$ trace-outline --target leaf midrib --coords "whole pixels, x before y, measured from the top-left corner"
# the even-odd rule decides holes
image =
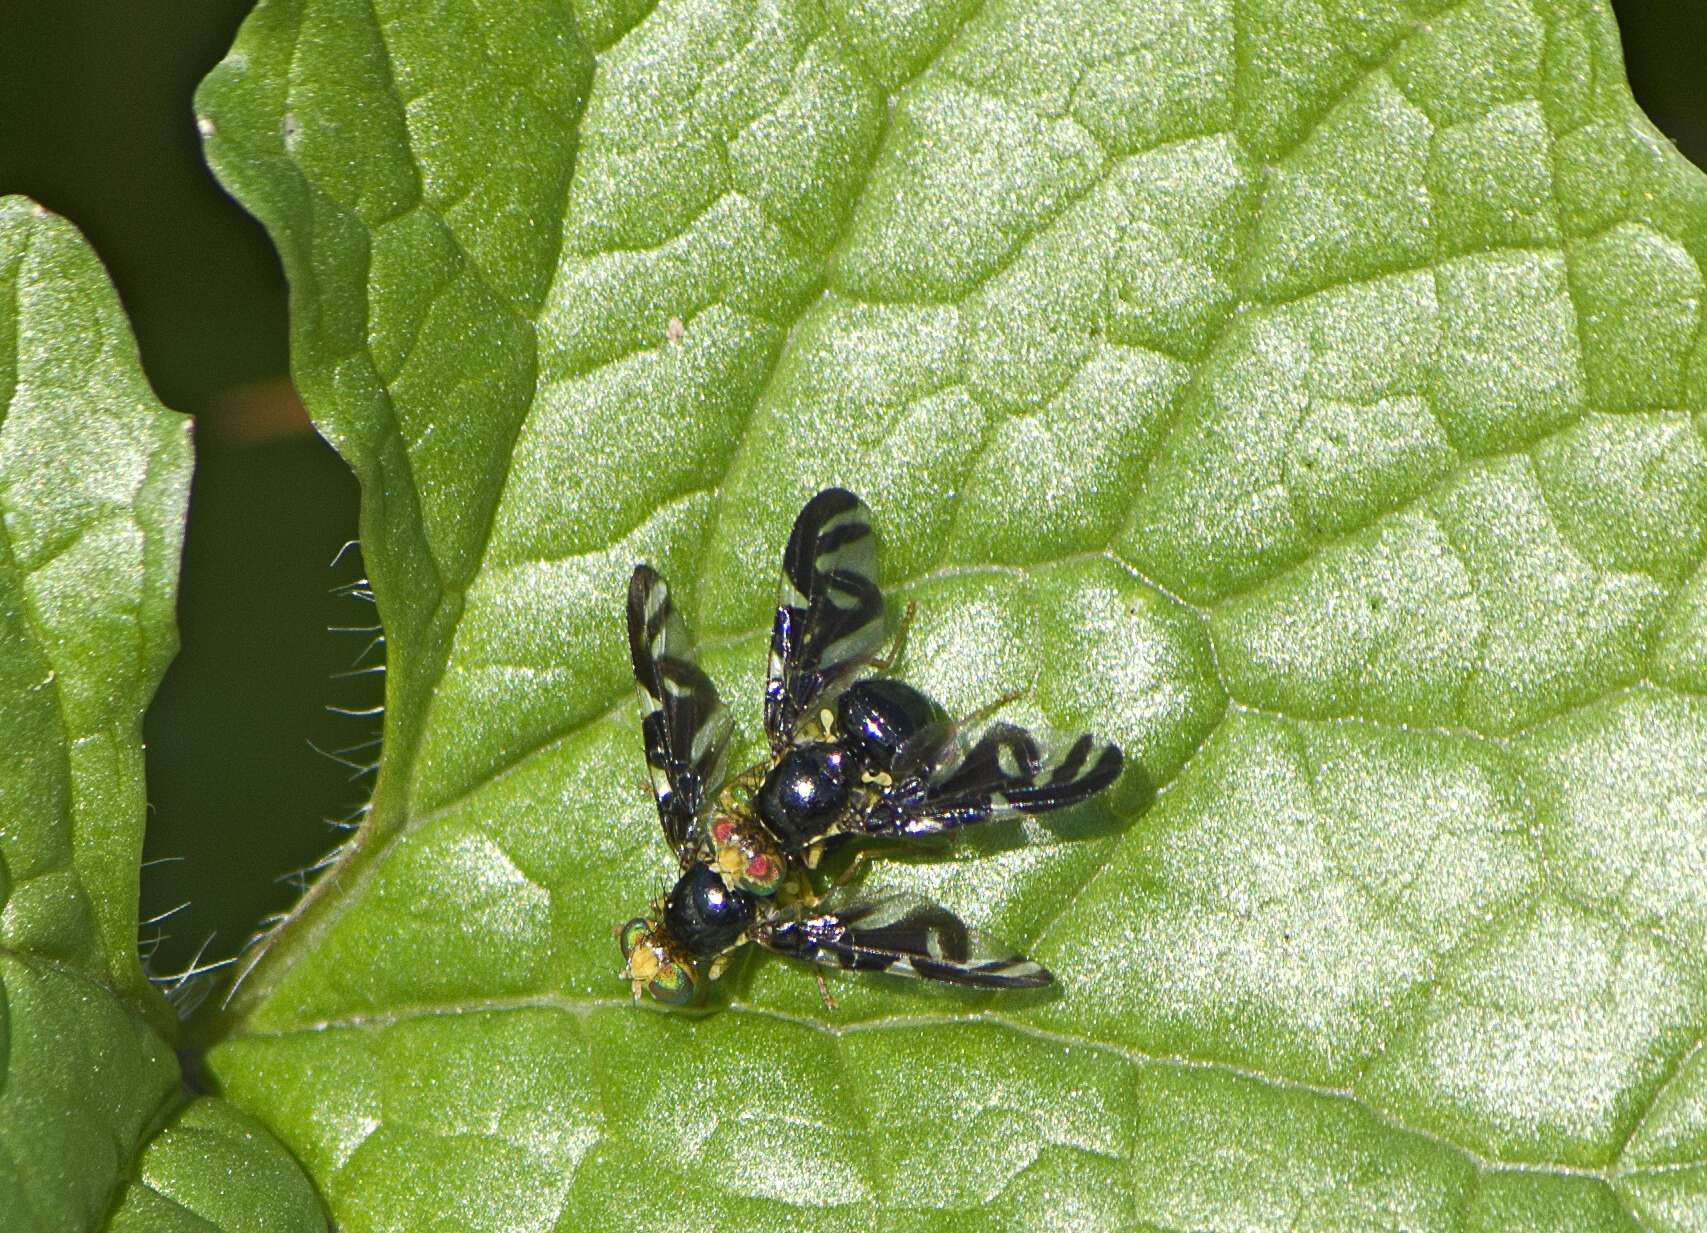
[[[1610,1164],[1597,1167],[1489,1156],[1434,1130],[1413,1124],[1352,1088],[1316,1084],[1258,1068],[1209,1057],[1152,1053],[1111,1041],[1043,1028],[993,1011],[898,1014],[844,1024],[733,1000],[726,1007],[698,1015],[635,1003],[627,997],[604,998],[552,993],[513,997],[420,1003],[373,1013],[331,1017],[285,1027],[242,1033],[234,1038],[248,1042],[279,1041],[336,1030],[374,1031],[430,1017],[550,1010],[585,1018],[598,1012],[632,1010],[669,1019],[730,1015],[785,1023],[817,1032],[840,1046],[844,1038],[870,1033],[973,1026],[993,1027],[1053,1045],[1102,1053],[1136,1067],[1151,1066],[1223,1075],[1265,1085],[1274,1089],[1353,1106],[1395,1131],[1451,1150],[1478,1170],[1549,1175],[1599,1181],[1619,1196],[1619,1178],[1696,1167],[1699,1161],[1624,1169],[1618,1163],[1676,1075],[1671,1074],[1632,1122],[1633,1127]],[[1620,1195],[1620,1207],[1635,1217]],[[1698,1040],[1690,1054],[1702,1047]]]

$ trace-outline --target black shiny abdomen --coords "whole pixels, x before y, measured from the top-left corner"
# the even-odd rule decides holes
[[[848,800],[847,757],[839,745],[816,743],[788,749],[766,776],[754,802],[765,825],[786,849],[797,853],[824,835],[828,826],[846,806]]]
[[[923,729],[943,718],[941,711],[929,698],[912,687],[892,678],[868,678],[855,683],[841,694],[837,706],[837,730],[845,746],[869,768],[882,771],[891,770],[896,754],[907,741]]]
[[[692,958],[701,958],[718,954],[732,945],[755,918],[758,900],[751,893],[726,887],[722,877],[708,864],[696,861],[680,878],[665,899],[663,921],[666,931]]]

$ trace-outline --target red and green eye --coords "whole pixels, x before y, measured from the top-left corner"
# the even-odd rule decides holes
[[[711,834],[714,844],[719,848],[738,845],[739,840],[735,820],[725,815],[714,819],[711,828]]]
[[[629,921],[622,926],[619,932],[619,941],[625,961],[629,959],[635,949],[649,931],[648,922],[640,917]]]
[[[783,864],[767,854],[760,853],[747,860],[741,880],[742,888],[757,895],[768,896],[774,894],[781,884],[784,874]]]
[[[662,1003],[680,1005],[692,999],[696,991],[697,982],[696,973],[692,967],[670,961],[664,961],[647,987],[653,998]]]

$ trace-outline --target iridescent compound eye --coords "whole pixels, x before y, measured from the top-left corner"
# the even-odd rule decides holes
[[[683,1004],[692,999],[696,991],[696,974],[691,967],[666,960],[660,965],[656,974],[647,986],[651,996],[660,1002],[673,1005]]]
[[[780,886],[784,875],[783,863],[768,855],[761,853],[750,858],[746,863],[741,880],[742,888],[758,895],[769,896],[775,893]]]
[[[640,917],[629,921],[620,928],[619,941],[625,961],[630,958],[635,948],[649,931],[648,922]]]

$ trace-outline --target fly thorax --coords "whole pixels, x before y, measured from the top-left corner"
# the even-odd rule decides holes
[[[706,864],[694,863],[681,877],[665,899],[662,924],[664,932],[691,958],[698,959],[715,955],[735,944],[757,916],[757,899],[745,890],[729,887],[718,872]]]
[[[780,757],[765,778],[754,801],[762,821],[787,851],[798,852],[824,836],[847,806],[850,789],[846,755],[838,745],[821,742],[792,747]]]

